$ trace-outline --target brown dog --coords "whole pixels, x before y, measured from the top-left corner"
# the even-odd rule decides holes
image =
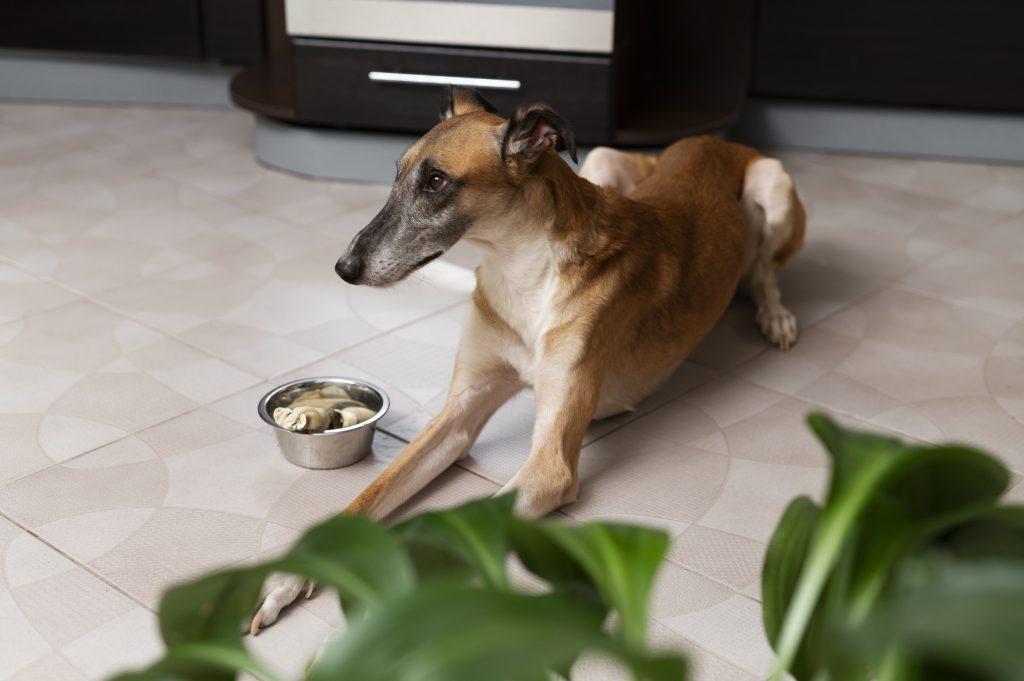
[[[472,305],[459,348],[447,403],[426,428],[345,511],[381,519],[467,453],[491,415],[522,388],[533,387],[537,411],[531,452],[524,466],[502,490],[517,490],[517,511],[529,515],[543,515],[577,498],[578,464],[583,435],[590,421],[630,409],[666,379],[718,321],[744,274],[748,278],[763,334],[785,351],[797,338],[796,318],[781,305],[776,272],[802,245],[805,215],[792,183],[779,162],[749,148],[705,136],[678,141],[656,157],[595,148],[578,176],[556,152],[566,150],[575,159],[574,137],[566,122],[543,104],[522,108],[506,121],[475,91],[454,88],[447,97],[441,122],[403,154],[391,195],[381,212],[357,235],[335,269],[348,283],[387,287],[466,238],[483,251]],[[251,626],[254,634],[304,589],[301,579],[274,580]]]

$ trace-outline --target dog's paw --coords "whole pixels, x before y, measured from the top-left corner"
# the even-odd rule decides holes
[[[788,351],[797,341],[799,334],[798,324],[795,316],[788,310],[781,306],[771,308],[762,308],[757,311],[756,320],[759,327],[766,338],[783,351]]]
[[[313,582],[295,576],[274,574],[268,578],[264,587],[264,598],[250,625],[250,633],[254,636],[258,634],[260,629],[271,625],[276,621],[281,611],[295,600],[303,592],[307,599],[311,597],[315,586]]]

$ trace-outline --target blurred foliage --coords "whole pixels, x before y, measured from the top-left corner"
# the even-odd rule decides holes
[[[875,434],[842,428],[822,414],[811,414],[808,423],[831,455],[832,477],[823,507],[804,496],[790,503],[767,548],[762,580],[764,626],[779,658],[776,680],[787,671],[799,681],[954,681],[1021,681],[1024,677],[1024,507],[999,504],[1011,478],[1005,467],[990,455],[969,447],[956,445],[913,445]]]
[[[551,672],[566,673],[583,652],[597,652],[618,660],[635,680],[680,681],[687,675],[683,657],[649,652],[647,645],[647,607],[654,578],[668,546],[667,535],[650,529],[603,523],[573,525],[514,517],[511,495],[472,502],[454,509],[423,514],[388,528],[359,517],[336,517],[306,532],[286,556],[251,567],[221,571],[167,590],[160,604],[160,628],[167,650],[164,657],[146,670],[119,675],[115,681],[228,681],[243,671],[258,679],[277,680],[244,646],[242,633],[259,600],[261,585],[270,572],[285,572],[309,578],[337,592],[347,618],[347,631],[329,637],[306,670],[309,681],[545,681]],[[507,570],[510,552],[542,584],[528,593],[512,587]]]

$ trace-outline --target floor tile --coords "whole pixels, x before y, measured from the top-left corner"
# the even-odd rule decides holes
[[[154,616],[137,603],[91,573],[7,520],[0,518],[0,635],[0,679],[48,680],[78,680],[96,678],[97,663],[112,671],[121,667],[151,660],[158,650],[153,644]],[[125,617],[142,624],[152,631],[123,631],[119,649],[107,649],[105,659],[97,660],[95,652],[84,652],[93,662],[83,658],[83,647],[96,640],[97,633],[119,624]]]
[[[909,288],[955,303],[1018,319],[1024,319],[1024,290],[1019,283],[1024,280],[1024,259],[973,248],[961,248],[919,268],[904,278],[901,282]]]
[[[774,657],[761,626],[761,609],[759,603],[741,595],[735,595],[724,601],[700,611],[662,618],[659,623],[726,661],[757,678],[767,678],[773,670]]]
[[[793,394],[819,407],[844,412],[874,425],[927,441],[962,440],[990,448],[1019,472],[1024,464],[1017,446],[1024,435],[1024,403],[1020,398],[1024,379],[1020,359],[1024,354],[1024,322],[977,308],[949,302],[905,288],[893,288],[878,293],[842,311],[814,329],[787,355],[763,355],[740,367],[736,372],[766,387]]]
[[[65,657],[90,679],[104,679],[121,671],[145,667],[159,657],[163,650],[156,617],[150,610],[138,607],[93,630],[65,646],[62,651]]]
[[[465,293],[425,286],[415,279],[386,290],[347,286],[333,273],[334,262],[345,246],[342,238],[335,247],[324,237],[307,244],[294,255],[283,255],[267,239],[306,238],[291,233],[302,228],[290,226],[282,233],[257,241],[223,231],[214,238],[197,239],[176,246],[185,259],[182,266],[164,270],[100,294],[97,298],[121,312],[186,341],[263,378],[278,375],[465,300]]]
[[[90,450],[258,382],[256,377],[85,300],[80,300],[0,326],[0,377],[21,389],[0,398],[0,427],[9,441],[17,444],[7,456],[0,478],[1,483]]]
[[[293,534],[339,511],[372,481],[403,444],[378,432],[372,457],[350,467],[331,471],[308,471],[284,461],[268,428],[257,430],[202,408],[133,435],[0,489],[0,509],[153,608],[163,587],[215,567],[259,557],[263,549],[295,539]],[[498,486],[455,468],[432,486],[429,494],[408,504],[404,512],[491,494]],[[270,530],[284,541],[264,543],[264,534]]]
[[[0,324],[19,319],[26,316],[71,302],[77,298],[76,294],[62,287],[46,281],[21,269],[0,261]],[[4,252],[0,246],[0,256]]]

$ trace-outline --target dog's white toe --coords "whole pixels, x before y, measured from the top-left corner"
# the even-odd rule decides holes
[[[762,332],[769,341],[777,346],[783,351],[788,351],[797,341],[799,334],[798,324],[795,315],[781,305],[770,309],[762,308],[757,311],[757,323]]]
[[[276,621],[281,611],[295,600],[304,590],[307,598],[311,597],[315,584],[305,579],[289,575],[279,575],[275,574],[268,578],[264,588],[265,596],[250,625],[250,633],[255,636],[259,633],[260,629],[271,625]]]

